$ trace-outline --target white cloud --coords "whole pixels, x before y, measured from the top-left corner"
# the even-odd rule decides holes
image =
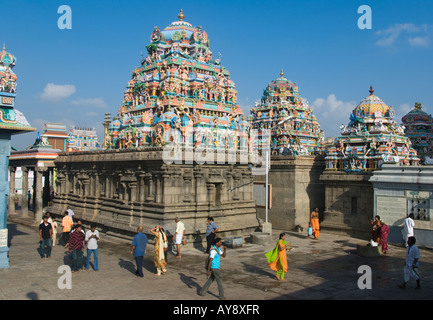
[[[380,37],[376,42],[376,46],[390,47],[396,44],[399,39],[403,39],[398,43],[407,43],[413,47],[426,47],[430,45],[430,41],[433,37],[433,25],[424,24],[422,25],[416,25],[412,23],[404,23],[402,24],[395,24],[390,26],[386,29],[377,31],[376,35]]]
[[[100,108],[106,108],[107,106],[103,99],[104,98],[89,98],[83,99],[85,98],[82,98],[78,99],[71,101],[71,104],[76,105],[89,106]]]
[[[331,94],[326,98],[317,98],[312,104],[316,111],[321,113],[321,115],[327,118],[330,116],[333,117],[337,113],[344,113],[348,117],[353,109],[357,106],[354,102],[345,102],[341,100],[338,100],[335,94]]]
[[[412,110],[413,110],[414,106],[412,104],[412,106],[408,104],[401,104],[399,107],[395,108],[395,115],[394,120],[398,123],[400,124],[401,122],[402,117]]]
[[[347,102],[340,100],[338,100],[335,94],[331,94],[325,98],[318,98],[314,100],[312,104],[310,104],[317,119],[321,127],[325,134],[325,137],[327,137],[339,135],[340,131],[339,127],[342,124],[348,125],[350,115],[353,110],[357,105],[357,103],[353,101]]]
[[[408,40],[410,45],[412,46],[416,46],[427,47],[429,44],[429,38],[427,37],[415,37],[413,38],[409,38]]]
[[[41,97],[43,100],[50,101],[58,101],[62,99],[68,98],[70,96],[75,93],[76,89],[74,85],[57,85],[52,83],[48,83],[44,89],[43,94],[42,92]]]
[[[416,32],[421,31],[419,27],[411,23],[406,23],[404,24],[396,24],[392,25],[385,30],[380,30],[376,32],[377,35],[382,36],[382,38],[376,41],[376,45],[381,46],[391,46],[400,36],[403,32]]]

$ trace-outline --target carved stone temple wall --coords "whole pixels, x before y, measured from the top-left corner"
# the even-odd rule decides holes
[[[113,235],[129,238],[134,235],[138,226],[143,225],[146,234],[156,225],[161,225],[172,235],[175,230],[175,218],[179,217],[185,225],[187,238],[197,241],[204,240],[208,216],[213,216],[220,229],[220,235],[245,235],[254,231],[259,226],[253,196],[253,177],[247,164],[226,164],[210,163],[170,164],[164,164],[162,147],[143,150],[102,150],[86,152],[60,153],[56,160],[57,174],[56,187],[57,193],[52,206],[47,210],[54,216],[60,218],[69,207],[75,212],[74,218],[81,218],[84,224],[96,223],[99,229]]]

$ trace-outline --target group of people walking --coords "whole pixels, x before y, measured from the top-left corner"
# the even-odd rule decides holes
[[[159,276],[165,274],[167,271],[169,242],[167,234],[164,229],[164,228],[158,225],[151,229],[150,233],[154,235],[154,251],[153,260],[156,270],[155,275]],[[146,253],[146,247],[148,243],[148,238],[143,232],[143,226],[139,226],[131,244],[132,246],[130,253],[133,255],[136,263],[136,273],[137,277],[143,277],[143,259]],[[176,230],[172,238],[177,250],[176,255],[177,258],[181,258],[181,245],[185,240],[185,227],[182,221],[177,217],[175,218],[176,226]]]
[[[420,279],[418,269],[420,255],[419,250],[415,244],[416,243],[416,239],[414,235],[414,216],[411,212],[403,221],[402,235],[406,246],[406,256],[404,266],[404,279],[403,284],[397,286],[404,290],[409,280],[414,279],[417,284],[416,289],[420,289]],[[372,231],[371,239],[375,244],[379,244],[382,248],[382,252],[386,254],[388,250],[388,236],[390,232],[390,229],[383,220],[381,220],[380,216],[376,215],[374,220],[371,219]]]
[[[94,261],[93,270],[99,271],[98,254],[98,242],[100,238],[96,225],[92,224],[87,233],[79,218],[74,226],[72,215],[74,215],[72,210],[68,208],[62,220],[62,241],[64,246],[69,249],[72,265],[72,273],[81,270],[84,264],[84,269],[89,269],[91,256],[93,253]],[[222,279],[220,270],[221,262],[221,257],[226,257],[227,247],[223,245],[223,240],[216,235],[220,229],[211,216],[207,218],[206,238],[207,246],[203,253],[208,255],[206,266],[207,281],[201,289],[198,294],[204,296],[213,282],[217,282],[220,299],[225,299]],[[416,280],[418,290],[420,286],[420,280],[418,271],[419,259],[419,251],[415,244],[413,215],[409,215],[403,222],[403,235],[406,242],[406,255],[404,273],[404,281],[400,288],[405,289],[407,282],[412,279]],[[285,281],[285,275],[288,269],[287,252],[293,249],[287,242],[285,233],[281,233],[275,247],[265,254],[268,266],[276,272],[276,278],[280,281]],[[167,273],[169,240],[164,228],[158,225],[148,231],[154,236],[154,247],[153,260],[156,270],[155,275],[160,276]],[[43,218],[39,227],[41,257],[50,258],[52,248],[56,242],[56,232],[57,224],[47,213]],[[136,263],[136,276],[143,278],[143,260],[146,253],[146,247],[149,239],[143,231],[143,226],[139,226],[131,244],[131,251]],[[388,250],[387,239],[390,228],[377,216],[371,222],[373,227],[372,240],[380,244],[385,254]],[[181,259],[181,244],[185,244],[185,224],[176,216],[176,230],[172,237],[176,250],[176,257]],[[309,236],[312,235],[315,239],[319,239],[319,214],[317,208],[312,211],[310,218],[310,225]],[[87,245],[87,255],[84,263],[83,252]]]
[[[71,271],[76,272],[82,269],[82,268],[89,269],[91,256],[93,253],[94,263],[93,268],[95,271],[99,271],[98,258],[98,250],[99,232],[96,228],[96,224],[92,224],[87,232],[80,219],[79,218],[75,226],[72,221],[73,211],[69,209],[67,210],[62,220],[62,236],[61,241],[65,248],[68,248],[72,262]],[[57,222],[51,218],[49,213],[44,215],[44,216],[39,226],[40,246],[40,250],[41,258],[50,258],[52,249],[56,245],[57,239]],[[86,245],[87,251],[86,259],[84,262],[84,249]]]
[[[209,263],[207,264],[206,271],[208,278],[205,284],[199,292],[200,296],[204,296],[213,282],[217,282],[219,293],[219,299],[225,299],[222,279],[220,271],[220,257],[226,257],[227,248],[223,244],[222,239],[216,237],[216,233],[219,229],[212,217],[209,217],[206,235],[207,243],[207,247],[204,253],[209,255]],[[154,235],[154,249],[153,260],[156,270],[155,276],[160,276],[167,273],[167,267],[168,237],[164,229],[159,225],[150,230],[150,233]],[[143,269],[143,260],[147,251],[146,247],[148,243],[148,238],[143,232],[143,226],[139,226],[131,244],[131,253],[134,257],[136,264],[136,277],[144,278]],[[185,227],[182,221],[176,216],[176,230],[173,236],[173,242],[177,248],[176,257],[181,259],[181,244],[185,242]]]

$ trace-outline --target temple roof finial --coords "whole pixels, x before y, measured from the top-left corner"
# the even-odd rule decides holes
[[[281,77],[285,76],[284,75],[283,69],[281,69],[280,74]]]
[[[369,89],[370,95],[373,95],[374,91],[372,86],[370,86],[370,91]]]
[[[178,14],[178,18],[179,18],[181,22],[185,17],[183,13],[183,9],[180,9],[180,13]]]

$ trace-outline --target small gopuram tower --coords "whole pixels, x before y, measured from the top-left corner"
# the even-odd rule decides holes
[[[57,170],[57,195],[50,210],[60,216],[69,206],[75,213],[75,217],[82,218],[86,223],[95,222],[108,233],[130,237],[136,232],[137,226],[143,225],[145,232],[159,224],[172,234],[175,230],[175,218],[179,217],[185,224],[186,236],[204,240],[208,216],[213,216],[222,236],[230,234],[248,235],[259,226],[253,196],[252,170],[248,165],[248,159],[241,160],[240,150],[247,150],[247,136],[248,124],[236,102],[237,91],[228,71],[221,64],[220,59],[213,59],[207,34],[201,27],[195,27],[185,20],[182,10],[178,16],[179,20],[171,23],[162,31],[156,26],[150,36],[151,43],[146,47],[149,56],[142,58],[140,66],[134,69],[123,96],[123,102],[113,120],[107,113],[103,122],[105,133],[103,150],[60,154],[56,161]]]
[[[433,118],[431,114],[427,114],[426,112],[422,110],[422,104],[417,102],[415,105],[414,109],[402,117],[402,123],[404,127],[405,135],[409,138],[412,143],[413,148],[417,151],[417,155],[425,161],[426,157],[433,158]]]
[[[281,70],[280,77],[268,84],[263,93],[260,103],[256,103],[255,107],[251,109],[251,114],[248,119],[254,129],[260,130],[267,129],[271,131],[271,146],[272,154],[295,155],[307,155],[316,154],[322,151],[324,147],[323,142],[323,133],[311,107],[300,96],[297,84],[290,81],[284,77],[283,69]]]
[[[374,206],[374,191],[370,179],[375,170],[380,170],[384,163],[393,163],[399,165],[416,165],[420,162],[416,152],[412,147],[409,139],[404,135],[404,130],[394,119],[394,110],[374,94],[374,89],[370,87],[370,94],[352,111],[348,125],[340,125],[341,134],[327,150],[326,160],[326,168],[320,179],[325,183],[325,205],[324,220],[321,226],[327,229],[364,237],[368,240],[371,234],[370,218],[373,218]]]
[[[255,132],[259,134],[266,132],[267,136],[261,135],[258,139],[270,139],[270,170],[268,175],[269,185],[268,216],[266,212],[266,203],[260,203],[258,197],[258,206],[257,211],[260,218],[270,223],[275,227],[287,230],[301,227],[307,229],[309,222],[309,216],[312,210],[317,207],[322,213],[324,208],[324,194],[323,185],[319,180],[320,176],[324,169],[323,153],[323,133],[318,122],[306,100],[301,97],[296,83],[289,81],[281,70],[280,77],[270,82],[264,90],[261,101],[256,103],[255,107],[250,110],[248,120],[251,125],[250,140]],[[266,185],[266,176],[255,175],[254,180],[256,191],[262,185]],[[265,154],[268,150],[260,150]]]
[[[15,205],[13,199],[14,195],[14,185],[10,185],[8,180],[9,164],[9,158],[11,150],[11,135],[18,134],[37,130],[31,127],[21,112],[15,109],[15,103],[17,82],[17,77],[12,70],[16,62],[16,57],[5,50],[5,44],[0,54],[0,191],[2,195],[0,198],[0,268],[9,268],[8,250],[7,207]],[[11,181],[15,179],[15,169],[10,170]]]
[[[325,170],[353,172],[372,171],[381,168],[382,164],[390,162],[405,165],[415,165],[420,162],[410,140],[405,135],[404,128],[398,125],[394,119],[395,113],[392,106],[390,107],[374,94],[374,90],[370,87],[370,94],[352,111],[348,125],[340,125],[341,136],[335,139],[334,145],[328,148],[328,154],[326,158],[327,166]]]

